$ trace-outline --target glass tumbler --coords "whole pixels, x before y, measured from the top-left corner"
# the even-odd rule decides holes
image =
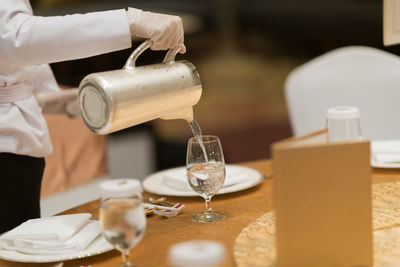
[[[359,109],[355,107],[343,106],[337,106],[339,107],[328,108],[326,115],[327,120],[326,120],[328,131],[328,142],[353,141],[360,141],[362,137],[361,133],[360,118],[360,114]]]
[[[140,242],[144,234],[146,226],[146,219],[142,203],[141,195],[142,191],[140,180],[130,179],[112,179],[104,182],[100,184],[101,194],[101,201],[99,213],[101,229],[103,235],[109,243],[111,243],[115,248],[121,252],[122,256],[122,266],[132,266],[128,259],[130,250],[137,244]]]

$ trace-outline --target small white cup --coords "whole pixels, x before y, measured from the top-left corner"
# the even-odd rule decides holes
[[[355,107],[345,106],[339,106],[337,107],[329,108],[326,113],[328,133],[328,142],[353,141],[360,141],[362,137],[361,133],[360,118],[360,113],[359,109]]]
[[[190,241],[183,242],[173,245],[169,250],[169,262],[172,266],[177,267],[215,267],[220,265],[224,261],[226,254],[224,246],[220,243],[215,241],[203,240],[192,240]]]
[[[140,180],[136,179],[124,179],[111,179],[104,181],[100,185],[100,196],[102,200],[109,198],[122,198],[137,197],[141,198],[143,190]]]

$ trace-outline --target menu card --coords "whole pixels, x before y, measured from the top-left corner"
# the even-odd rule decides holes
[[[371,266],[373,261],[372,240],[371,176],[370,157],[370,143],[368,140],[353,142],[327,143],[327,130],[325,129],[305,136],[292,138],[276,143],[272,145],[274,185],[274,199],[277,222],[277,265],[286,267],[295,266]]]
[[[383,3],[383,39],[384,45],[392,45],[400,43],[400,0],[384,0]]]

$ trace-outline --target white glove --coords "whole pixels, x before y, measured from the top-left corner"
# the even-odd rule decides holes
[[[57,92],[40,93],[35,96],[41,108],[43,113],[54,114],[65,114],[70,117],[76,117],[80,115],[79,109],[77,103],[78,89],[68,89]]]
[[[183,43],[184,41],[184,32],[182,23],[182,19],[178,16],[167,15],[149,12],[144,12],[141,10],[133,8],[128,8],[127,15],[130,27],[131,35],[152,40],[152,44],[150,48],[153,50],[163,50],[175,48],[179,43],[181,47],[180,53],[186,53],[186,48]]]

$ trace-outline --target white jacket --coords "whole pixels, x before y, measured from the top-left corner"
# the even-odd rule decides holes
[[[50,68],[47,64],[66,60],[70,60],[88,57],[131,47],[131,37],[125,9],[63,16],[44,17],[34,16],[28,0],[1,0],[0,9],[0,152],[7,152],[38,157],[46,156],[52,152],[52,148],[46,123],[37,102],[32,93],[55,90],[59,90]]]

